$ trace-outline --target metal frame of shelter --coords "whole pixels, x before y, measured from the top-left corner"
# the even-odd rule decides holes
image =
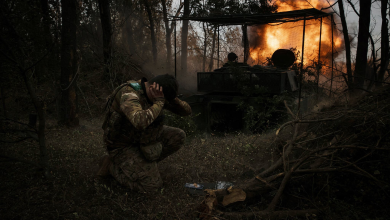
[[[319,45],[318,62],[320,62],[322,26],[322,18],[330,16],[331,17],[332,31],[332,58],[331,79],[331,83],[330,94],[332,93],[333,73],[333,29],[334,23],[333,12],[329,13],[323,12],[314,8],[306,9],[266,14],[240,15],[226,15],[207,17],[179,17],[173,16],[171,20],[175,22],[175,27],[174,31],[175,37],[175,78],[177,73],[176,62],[176,21],[185,20],[203,22],[207,22],[211,24],[217,25],[218,39],[217,60],[218,60],[217,64],[219,68],[219,26],[240,25],[247,26],[251,26],[265,24],[283,23],[300,21],[303,20],[302,49],[301,64],[303,64],[304,50],[305,32],[306,20],[320,19],[320,34]],[[246,63],[245,57],[247,53],[248,47],[248,43],[245,39],[244,44],[244,59]],[[319,68],[317,71],[317,89],[319,82]],[[302,73],[303,65],[300,65],[300,72]],[[301,88],[299,92],[301,94]]]

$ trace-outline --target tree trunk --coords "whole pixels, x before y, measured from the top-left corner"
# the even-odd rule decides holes
[[[155,33],[154,22],[152,13],[151,8],[149,5],[148,0],[143,0],[144,5],[147,12],[150,25],[151,36],[152,50],[154,64],[157,64],[157,51],[156,38]]]
[[[79,125],[78,112],[77,102],[76,85],[76,80],[77,76],[76,73],[77,69],[76,50],[76,33],[78,21],[76,8],[77,2],[76,0],[70,0],[68,1],[62,1],[62,32],[61,65],[61,72],[60,83],[61,95],[60,106],[59,123],[62,124],[73,127]]]
[[[60,5],[59,0],[56,0],[55,6],[56,16],[55,21],[56,27],[54,33],[54,40],[55,44],[54,47],[54,51],[56,62],[57,65],[60,66],[60,59],[61,51],[60,46],[61,48],[59,37],[61,33],[60,33],[62,28],[61,25],[62,24],[60,10]],[[53,76],[54,80],[58,80],[58,74],[53,74]]]
[[[206,58],[207,46],[207,35],[208,27],[205,27],[205,23],[201,23],[203,24],[204,38],[204,44],[203,48],[204,46],[203,55],[203,67],[202,69],[204,73],[205,71],[206,62],[207,56]]]
[[[350,89],[353,81],[352,76],[351,57],[350,41],[348,31],[348,29],[345,16],[344,8],[342,0],[339,0],[338,3],[340,12],[340,16],[342,25],[344,39],[345,45],[346,61],[347,73],[347,77],[348,81],[346,82],[348,87]]]
[[[43,16],[42,23],[44,34],[43,39],[44,37],[45,45],[47,50],[51,49],[52,43],[52,39],[50,31],[50,22],[49,9],[48,0],[41,0],[41,4],[40,4]],[[51,56],[46,56],[41,62],[41,63],[37,65],[40,67],[41,73],[40,72],[41,77],[46,77],[48,74],[48,70]]]
[[[131,18],[128,18],[125,25],[126,35],[126,42],[129,48],[128,47],[130,54],[134,54],[136,51],[135,43],[134,38],[132,23],[132,22]]]
[[[26,75],[26,71],[21,71],[22,76],[33,103],[38,115],[39,122],[38,131],[38,136],[40,155],[40,165],[43,170],[45,176],[49,178],[50,175],[48,171],[48,159],[46,146],[45,131],[45,116],[43,108],[43,106],[39,101],[37,96],[31,84]]]
[[[356,61],[354,77],[355,77],[354,82],[354,88],[364,88],[364,84],[366,75],[367,59],[368,46],[369,34],[370,18],[371,4],[371,0],[359,0],[360,6],[359,29],[358,36],[357,53],[356,57]]]
[[[383,79],[384,81],[384,76],[388,66],[389,62],[389,44],[388,25],[388,21],[386,18],[387,12],[387,8],[388,0],[381,0],[381,14],[382,18],[381,35],[381,58],[380,69],[378,73],[377,81],[376,86],[381,86]],[[390,14],[389,17],[390,19]]]
[[[210,57],[211,57],[210,60],[209,67],[209,71],[212,71],[214,63],[214,55],[215,49],[216,35],[217,27],[215,27],[214,30],[213,38],[212,43],[212,45]]]
[[[370,37],[372,60],[372,64],[370,61],[367,69],[369,74],[370,79],[367,86],[367,90],[369,90],[370,91],[377,80],[377,73],[378,67],[376,64],[376,59],[377,61],[376,55],[375,44],[373,39],[370,33],[369,39]]]
[[[112,37],[111,18],[109,4],[109,0],[98,0],[100,16],[101,23],[103,34],[103,53],[106,73],[109,73],[111,64],[111,56],[112,44],[111,35]]]
[[[48,0],[41,0],[41,8],[43,17],[42,22],[45,35],[46,46],[50,46],[52,42],[50,30],[50,22],[49,7]]]
[[[3,24],[8,28],[12,41],[12,49],[9,48],[7,43],[1,39],[4,44],[6,48],[7,53],[2,53],[2,57],[7,59],[16,66],[19,71],[24,82],[31,99],[39,118],[38,135],[39,146],[40,154],[40,166],[43,170],[46,177],[50,177],[48,170],[48,159],[45,140],[45,114],[43,108],[43,106],[40,102],[33,88],[33,87],[26,74],[28,70],[39,64],[39,62],[43,60],[44,57],[38,58],[32,65],[27,63],[28,61],[32,61],[31,58],[35,59],[30,56],[26,56],[22,48],[25,48],[28,43],[23,47],[19,44],[23,42],[20,38],[17,32],[12,24],[8,20],[5,14],[2,9],[0,14]],[[6,112],[3,85],[1,85],[1,97],[3,101],[4,115],[7,118]],[[3,83],[7,76],[3,74],[2,77]],[[22,55],[20,57],[15,55]],[[4,2],[0,2],[1,5]],[[47,57],[47,54],[43,55]]]
[[[167,58],[167,69],[170,70],[171,66],[172,51],[171,42],[171,31],[169,26],[168,15],[166,5],[166,0],[161,0],[161,1],[163,8],[163,14],[165,27],[166,33],[166,40]]]
[[[188,20],[183,20],[182,32],[181,39],[181,71],[182,77],[186,77],[187,75],[187,56],[188,50],[187,46],[188,46],[187,42],[188,32]],[[190,13],[189,6],[189,1],[191,0],[184,0],[184,10],[183,17],[188,17]]]
[[[123,8],[120,12],[121,17],[125,19],[123,24],[122,31],[122,35],[121,37],[122,43],[126,48],[127,52],[131,55],[132,55],[136,52],[135,48],[134,37],[133,29],[132,18],[134,18],[134,11],[131,7],[124,3],[122,6]]]
[[[247,31],[247,27],[248,26],[244,25],[242,27],[243,34],[243,38],[244,52],[244,63],[247,63],[249,56],[249,44]]]

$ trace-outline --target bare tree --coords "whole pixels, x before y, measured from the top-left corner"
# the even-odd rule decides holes
[[[181,39],[181,72],[182,76],[186,76],[187,74],[187,62],[188,50],[187,46],[188,46],[187,40],[188,34],[188,20],[183,20],[182,32]],[[189,2],[191,0],[184,0],[184,10],[183,17],[188,17],[190,13]]]
[[[48,158],[46,146],[45,129],[45,113],[43,107],[44,107],[37,95],[31,82],[27,76],[28,72],[42,61],[47,55],[50,48],[47,49],[44,55],[42,55],[37,59],[30,52],[33,51],[31,42],[26,42],[27,40],[23,37],[27,36],[26,32],[21,34],[17,32],[24,28],[15,29],[15,26],[10,19],[10,12],[16,13],[17,10],[12,11],[5,2],[0,2],[0,7],[1,29],[2,31],[0,35],[0,56],[4,57],[8,61],[9,61],[16,67],[18,72],[22,78],[29,94],[38,116],[38,123],[39,121],[38,129],[35,128],[35,123],[30,126],[37,132],[39,145],[40,155],[39,167],[43,169],[45,176],[49,176],[48,167]],[[35,164],[28,161],[22,160],[21,161],[33,164]],[[14,18],[20,17],[14,14]],[[23,26],[19,24],[18,27]],[[29,18],[25,20],[31,19]]]
[[[167,68],[170,69],[171,67],[172,52],[171,37],[174,23],[172,22],[170,26],[168,19],[167,2],[166,0],[161,0],[161,1],[163,8],[163,17],[165,25],[166,36],[166,40],[167,58]],[[181,3],[178,8],[175,16],[178,16],[184,4],[182,3]]]
[[[155,26],[153,17],[151,9],[151,7],[149,4],[148,0],[143,0],[143,1],[145,8],[146,12],[147,12],[150,25],[149,28],[151,33],[152,51],[154,64],[158,63],[157,62],[157,48],[156,41]]]
[[[389,45],[388,24],[388,19],[386,18],[387,12],[387,10],[388,0],[381,0],[381,16],[382,20],[381,31],[381,59],[380,68],[378,74],[376,86],[380,86],[382,81],[384,80],[384,76],[389,64]]]
[[[345,46],[346,59],[347,75],[348,82],[346,82],[348,87],[349,88],[350,88],[353,81],[352,78],[351,56],[350,41],[348,31],[348,29],[345,16],[343,1],[341,0],[339,0],[338,3],[340,12],[340,16],[341,20],[343,33]]]
[[[242,26],[242,31],[243,35],[242,36],[242,40],[244,48],[244,63],[247,63],[247,61],[249,57],[249,43],[248,39],[247,26],[245,25]]]
[[[125,28],[126,34],[126,38],[123,38],[124,42],[126,42],[129,48],[129,50],[130,54],[136,53],[135,52],[134,37],[132,23],[132,19],[128,18],[127,20],[126,18]]]
[[[40,2],[42,13],[42,24],[44,32],[44,39],[46,47],[46,48],[50,48],[52,44],[52,39],[50,29],[50,22],[49,7],[48,0],[41,0]],[[42,76],[46,76],[48,72],[49,61],[49,57],[47,55],[41,63],[41,74]]]
[[[100,16],[101,23],[103,34],[103,52],[105,68],[106,73],[109,73],[110,69],[111,58],[112,42],[111,35],[112,37],[111,18],[111,17],[109,5],[109,0],[98,0]]]
[[[166,3],[167,4],[166,0],[161,0],[162,5],[163,9],[163,15],[165,26],[166,36],[166,40],[167,58],[167,68],[170,69],[171,63],[172,52],[171,41],[171,34],[172,30],[169,25],[167,7]]]
[[[203,67],[202,69],[204,73],[205,71],[206,62],[207,56],[206,58],[207,46],[207,38],[208,26],[207,22],[206,25],[203,21],[202,26],[203,24],[204,38],[203,53]]]
[[[359,25],[358,38],[356,58],[356,62],[354,76],[355,76],[354,83],[354,88],[363,88],[365,80],[367,63],[368,42],[370,33],[369,30],[370,23],[371,1],[369,0],[361,0],[359,2],[360,10]]]
[[[59,123],[62,124],[73,127],[79,125],[76,88],[77,74],[76,33],[78,23],[77,12],[77,0],[70,0],[68,1],[62,1],[62,34],[61,41],[62,39],[61,58],[61,74],[60,81],[61,97],[59,109]]]
[[[217,28],[218,27],[214,27],[213,39],[212,41],[211,52],[210,56],[209,71],[212,71],[214,63],[214,58],[215,48],[216,40],[217,32],[216,34]]]
[[[133,32],[134,27],[134,23],[133,19],[136,15],[133,2],[129,1],[123,1],[121,6],[122,8],[123,9],[119,10],[121,15],[123,18],[123,26],[121,40],[122,38],[122,44],[127,46],[128,52],[132,55],[136,53],[136,47],[134,39],[134,30]]]

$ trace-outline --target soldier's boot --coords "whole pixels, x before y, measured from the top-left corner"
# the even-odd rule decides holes
[[[97,173],[97,176],[103,177],[107,177],[110,176],[110,172],[109,169],[112,163],[112,162],[109,156],[108,155],[104,155],[99,161],[99,169]]]

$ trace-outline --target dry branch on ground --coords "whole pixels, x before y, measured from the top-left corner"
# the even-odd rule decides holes
[[[389,191],[386,182],[375,177],[372,171],[366,170],[373,168],[369,165],[375,161],[388,160],[389,147],[390,110],[390,87],[385,87],[378,91],[362,97],[353,103],[344,103],[338,106],[334,105],[331,110],[303,117],[293,114],[285,102],[286,109],[294,119],[284,124],[275,132],[275,141],[287,125],[292,125],[293,129],[289,130],[291,138],[273,142],[280,145],[275,147],[282,149],[279,159],[265,170],[255,173],[256,177],[244,183],[237,184],[233,189],[240,190],[246,193],[246,202],[263,197],[270,197],[267,201],[268,205],[261,211],[230,212],[220,208],[225,206],[220,202],[230,195],[228,190],[213,191],[208,193],[215,195],[214,203],[207,209],[207,215],[199,215],[203,219],[208,219],[212,216],[218,216],[229,219],[239,219],[252,217],[262,217],[275,218],[304,215],[308,213],[317,213],[319,208],[324,211],[327,207],[315,207],[305,210],[278,210],[278,207],[282,207],[281,198],[286,195],[286,188],[295,183],[302,183],[316,175],[327,173],[336,173],[340,175],[351,174],[363,177],[365,182],[375,185],[379,191],[389,198]],[[270,192],[274,192],[273,196],[269,196]],[[383,155],[382,151],[388,152]]]

